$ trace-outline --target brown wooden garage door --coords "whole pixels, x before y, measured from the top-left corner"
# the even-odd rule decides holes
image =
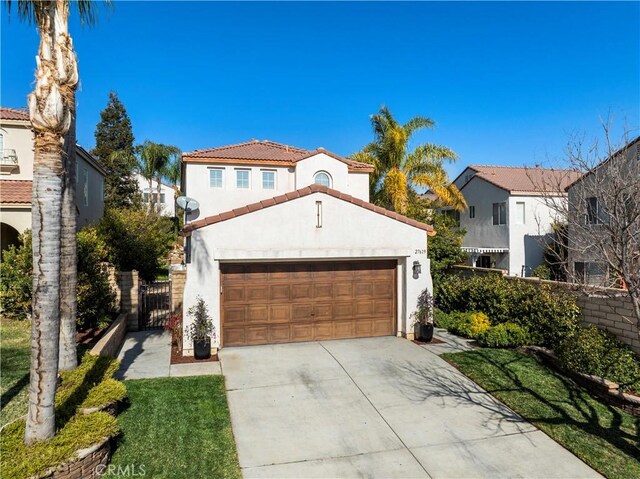
[[[396,331],[395,323],[396,299],[396,261],[360,261],[338,262],[221,264],[221,325],[223,346],[235,346],[308,341],[315,340],[394,335]]]

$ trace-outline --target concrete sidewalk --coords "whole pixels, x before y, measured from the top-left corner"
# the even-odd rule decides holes
[[[217,375],[221,374],[220,362],[206,362],[171,365],[171,332],[160,330],[149,330],[128,333],[118,356],[121,366],[116,375],[116,379],[134,379],[204,375]]]
[[[595,471],[495,399],[438,357],[435,351],[395,337],[376,338],[221,349],[220,354],[241,468],[245,477],[289,477],[293,478],[348,477],[420,477],[443,478],[479,477],[570,478],[600,477]]]

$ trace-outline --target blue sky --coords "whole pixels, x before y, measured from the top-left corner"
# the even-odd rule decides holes
[[[530,165],[559,159],[570,136],[579,132],[591,137],[600,133],[600,117],[614,113],[618,134],[625,120],[637,135],[640,116],[640,3],[483,3],[331,3],[115,2],[112,11],[101,10],[97,27],[81,27],[74,13],[71,29],[80,62],[81,86],[78,96],[78,141],[90,149],[94,144],[94,130],[110,90],[116,90],[131,116],[137,141],[151,140],[175,145],[186,151],[252,139],[268,139],[307,148],[323,147],[346,156],[372,140],[369,116],[385,103],[401,122],[419,113],[435,119],[437,129],[420,134],[415,141],[440,143],[457,151],[461,159],[448,169],[453,176],[468,164]],[[21,23],[14,13],[9,20],[3,1],[1,28],[1,105],[19,107],[25,104],[33,79],[38,39],[35,27]]]

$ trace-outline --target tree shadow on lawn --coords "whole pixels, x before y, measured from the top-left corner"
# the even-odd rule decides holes
[[[537,360],[519,353],[517,358],[501,361],[487,355],[480,350],[465,354],[481,355],[484,362],[491,366],[491,382],[497,383],[496,387],[489,387],[485,390],[498,398],[511,393],[526,395],[537,403],[532,411],[522,410],[518,412],[525,420],[541,427],[559,425],[569,426],[601,439],[633,458],[640,458],[640,418],[634,418],[631,425],[628,420],[625,431],[623,416],[633,417],[610,405],[600,402],[569,378],[556,371],[549,369]],[[526,363],[533,360],[539,367],[545,368],[545,373],[552,377],[556,384],[548,384],[552,388],[561,386],[561,393],[554,398],[543,394],[528,385],[531,381],[527,381],[517,369],[524,371],[530,367]],[[481,406],[486,407],[484,401],[477,401],[477,397],[450,387],[442,392],[472,401]],[[423,375],[426,382],[442,383],[438,378],[428,377],[425,371]],[[635,429],[635,433],[627,431],[630,427]]]

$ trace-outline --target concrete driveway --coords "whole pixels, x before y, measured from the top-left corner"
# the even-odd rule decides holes
[[[376,338],[223,349],[220,354],[240,463],[245,477],[311,478],[346,477],[429,477],[433,478],[508,477],[542,478],[601,477],[580,460],[461,375],[429,349],[400,338]]]

